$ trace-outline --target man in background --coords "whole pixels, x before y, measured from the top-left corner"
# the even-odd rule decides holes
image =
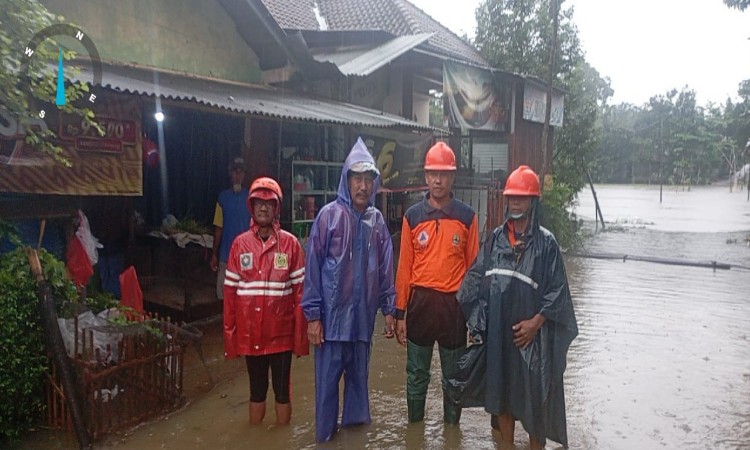
[[[248,188],[243,186],[245,175],[245,163],[243,158],[235,157],[228,168],[232,186],[219,194],[216,206],[213,223],[215,227],[212,254],[210,264],[213,271],[217,272],[216,295],[219,300],[224,300],[224,280],[228,257],[232,243],[239,234],[249,229],[250,215],[247,204],[248,194]]]
[[[92,235],[98,240],[102,247],[98,249],[98,260],[96,267],[101,283],[102,292],[108,292],[118,299],[122,298],[119,276],[125,268],[127,263],[132,263],[135,236],[134,231],[134,216],[131,199],[127,197],[107,197],[98,196],[85,198],[83,202],[83,210],[88,220]]]

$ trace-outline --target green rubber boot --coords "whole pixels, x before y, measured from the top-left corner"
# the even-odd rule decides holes
[[[425,404],[430,376],[430,367],[432,356],[433,347],[425,347],[417,345],[410,341],[407,341],[407,395],[408,419],[410,423],[420,422],[424,420]]]
[[[452,378],[456,370],[458,361],[465,349],[461,347],[454,349],[450,349],[440,346],[439,350],[442,373],[443,399],[444,413],[444,422],[448,424],[458,424],[460,420],[462,410],[460,405],[455,403],[449,399],[446,393],[447,379]]]
[[[424,421],[425,408],[426,398],[420,399],[407,399],[408,415],[408,419],[409,423],[416,423]]]

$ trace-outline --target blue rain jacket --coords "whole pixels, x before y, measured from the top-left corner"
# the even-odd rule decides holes
[[[348,185],[348,169],[355,163],[366,161],[374,164],[374,160],[362,140],[358,139],[347,158],[342,169],[338,191],[337,199],[322,208],[313,224],[306,248],[306,272],[302,302],[302,308],[307,321],[321,320],[325,341],[371,342],[378,307],[386,315],[393,315],[395,311],[395,297],[392,241],[381,212],[373,206],[376,192],[380,182],[380,175],[376,177],[372,195],[364,212],[360,213],[353,208]]]

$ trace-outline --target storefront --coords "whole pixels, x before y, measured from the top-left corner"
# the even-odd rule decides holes
[[[415,173],[432,138],[433,129],[389,114],[353,105],[310,98],[286,91],[216,81],[126,67],[108,67],[102,85],[94,89],[100,99],[96,111],[109,133],[101,138],[65,119],[47,126],[60,128],[62,139],[71,139],[66,151],[74,167],[70,169],[55,164],[26,149],[11,152],[0,168],[0,190],[8,209],[21,211],[35,203],[29,195],[65,200],[65,213],[73,217],[87,196],[110,196],[113,202],[130,198],[142,235],[159,227],[167,214],[173,215],[181,225],[196,225],[196,230],[178,230],[201,236],[185,244],[185,250],[168,249],[155,236],[137,239],[140,245],[133,258],[147,289],[156,279],[171,280],[170,289],[161,289],[171,304],[179,296],[183,305],[200,301],[188,298],[188,293],[205,289],[211,278],[206,255],[210,256],[213,213],[217,194],[228,185],[227,164],[236,156],[243,156],[247,164],[248,181],[264,174],[277,177],[285,193],[282,215],[283,226],[304,239],[319,208],[335,197],[343,161],[356,138],[360,135],[371,147],[384,175],[384,188],[408,185],[423,177]],[[189,285],[186,280],[203,280],[200,287]],[[406,157],[414,167],[399,164]],[[28,163],[31,156],[44,163]],[[187,266],[202,265],[202,271]],[[33,217],[45,217],[43,210]]]

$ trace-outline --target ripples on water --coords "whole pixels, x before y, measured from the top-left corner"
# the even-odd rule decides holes
[[[750,312],[750,271],[734,269],[728,271],[647,263],[568,258],[567,264],[581,332],[571,349],[567,374],[569,431],[572,447],[618,449],[685,448],[750,448],[750,326],[746,325]],[[605,219],[618,223],[641,222],[621,232],[600,233],[587,242],[587,251],[619,253],[705,261],[714,260],[750,267],[750,248],[742,243],[750,231],[750,206],[745,201],[745,193],[731,195],[723,189],[707,188],[665,193],[665,204],[658,206],[658,190],[607,186],[597,188]],[[584,208],[594,208],[592,199],[582,196],[578,214],[590,220]]]
[[[750,271],[722,271],[630,261],[626,262],[567,257],[566,263],[581,333],[569,350],[566,386],[570,446],[575,449],[750,449]],[[588,240],[587,251],[718,261],[750,266],[750,249],[741,242],[750,232],[750,205],[745,202],[745,193],[729,195],[724,188],[693,189],[689,192],[664,191],[664,204],[658,205],[658,188],[607,186],[597,188],[606,220],[628,225],[619,232],[601,233]],[[314,381],[312,356],[295,360],[293,370],[294,425],[282,429],[247,427],[247,380],[244,375],[216,389],[182,413],[145,426],[122,441],[110,442],[105,448],[152,449],[269,449],[314,448]],[[438,360],[435,356],[425,424],[406,426],[405,375],[405,349],[376,335],[370,367],[372,425],[341,431],[332,443],[321,447],[335,449],[496,449],[487,414],[480,409],[465,410],[459,427],[443,427]],[[593,222],[593,204],[588,193],[582,194],[578,215]],[[527,448],[527,438],[518,424],[515,435],[519,450]],[[266,424],[274,419],[270,392]],[[547,449],[560,448],[548,442]]]

